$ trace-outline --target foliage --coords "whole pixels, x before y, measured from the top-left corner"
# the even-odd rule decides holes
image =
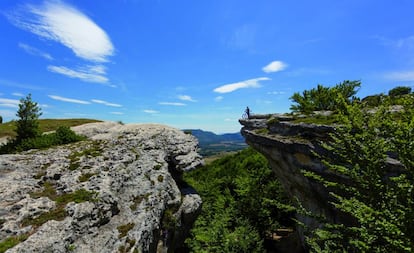
[[[16,132],[17,136],[16,138],[17,142],[28,139],[37,137],[39,134],[39,128],[38,119],[41,115],[41,109],[36,102],[32,102],[31,93],[24,98],[20,99],[19,108],[16,115],[19,119],[16,122]]]
[[[64,126],[69,127],[76,126],[89,123],[99,122],[98,120],[86,119],[40,119],[38,120],[39,124],[39,131],[42,133],[46,132],[55,131],[60,127]],[[13,138],[17,135],[14,131],[15,127],[15,121],[10,121],[8,122],[4,122],[6,123],[0,125],[0,137],[8,137]]]
[[[28,236],[27,234],[23,234],[23,235],[16,236],[12,236],[4,239],[4,240],[0,242],[0,253],[4,253],[5,252],[9,249],[24,241],[28,238]]]
[[[294,210],[283,191],[280,184],[276,179],[265,158],[251,148],[247,148],[233,155],[229,155],[214,161],[210,164],[194,171],[184,174],[184,179],[197,190],[203,200],[203,209],[191,232],[192,236],[185,241],[192,252],[264,252],[263,239],[267,231],[273,231],[282,226],[292,226],[291,218]]]
[[[332,136],[333,141],[324,147],[333,154],[331,159],[325,157],[324,163],[332,171],[349,179],[349,183],[336,184],[320,177],[312,177],[330,187],[331,193],[334,198],[333,205],[340,211],[348,215],[354,220],[354,224],[334,224],[328,223],[323,227],[314,231],[312,236],[308,237],[308,242],[313,252],[414,252],[414,246],[414,184],[414,99],[408,97],[403,101],[404,110],[395,115],[390,111],[391,99],[385,100],[382,106],[374,113],[370,113],[363,109],[362,105],[356,104],[350,105],[342,98],[342,102],[344,110],[339,113],[342,126]],[[405,169],[398,171],[391,169],[389,162],[390,156],[400,161]]]
[[[394,97],[399,96],[410,94],[412,89],[410,88],[412,87],[398,86],[389,91],[388,94],[390,97]]]
[[[4,123],[3,122],[3,119],[1,115],[0,116],[0,124]]]
[[[92,191],[88,191],[82,188],[75,191],[75,192],[58,195],[53,185],[49,182],[45,182],[43,191],[39,192],[35,192],[31,194],[31,197],[36,198],[43,197],[47,197],[52,200],[56,202],[56,207],[50,211],[42,213],[38,216],[34,218],[32,217],[28,217],[22,220],[22,225],[25,226],[31,225],[37,227],[41,226],[41,225],[50,220],[63,220],[67,215],[65,208],[66,204],[70,202],[79,203],[87,201],[95,202],[97,201],[96,197],[97,193]]]
[[[62,126],[57,129],[55,133],[40,135],[39,136],[18,141],[17,139],[10,142],[0,147],[0,154],[8,153],[19,152],[32,149],[43,149],[48,148],[54,146],[80,141],[85,139],[85,137],[78,135],[69,128],[65,126]]]
[[[293,94],[290,98],[295,104],[291,106],[291,110],[295,112],[299,112],[308,114],[314,111],[318,111],[327,110],[333,111],[338,110],[336,100],[337,96],[339,95],[345,98],[349,104],[356,99],[355,95],[357,91],[361,84],[361,81],[347,81],[342,82],[333,87],[325,87],[322,85],[318,84],[316,88],[312,88],[311,90],[306,90],[301,94],[297,92]]]

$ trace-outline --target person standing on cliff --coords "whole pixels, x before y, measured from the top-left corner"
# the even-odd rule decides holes
[[[251,118],[250,117],[250,109],[247,105],[245,112],[247,116],[247,119]]]

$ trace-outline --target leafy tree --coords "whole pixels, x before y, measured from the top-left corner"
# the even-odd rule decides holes
[[[20,100],[19,108],[16,115],[19,119],[16,122],[17,143],[26,139],[33,138],[39,135],[39,130],[38,119],[41,115],[41,109],[36,102],[32,102],[31,94],[30,94]]]
[[[3,122],[3,119],[1,115],[0,117],[0,124],[4,123]]]
[[[407,98],[404,103],[404,110],[396,114],[389,112],[390,101],[384,101],[384,105],[379,108],[376,113],[369,113],[359,104],[349,105],[343,98],[342,101],[344,110],[340,112],[342,125],[332,137],[333,141],[324,147],[332,153],[332,158],[325,157],[323,161],[329,170],[344,177],[349,179],[349,183],[333,182],[317,177],[311,177],[329,186],[334,199],[332,203],[339,211],[347,214],[354,220],[354,224],[336,224],[328,223],[316,231],[307,239],[312,252],[414,252],[414,246],[414,183],[414,99]],[[396,159],[401,163],[402,169],[396,170],[390,167],[390,158]]]
[[[345,98],[349,104],[350,103],[358,98],[355,97],[357,90],[360,87],[361,83],[360,81],[345,81],[331,88],[318,84],[317,88],[313,88],[310,90],[306,90],[302,92],[302,94],[295,92],[290,98],[295,104],[291,106],[291,110],[295,112],[299,112],[308,114],[314,111],[318,111],[327,110],[336,111],[338,106],[336,102],[336,97],[339,95]]]
[[[191,232],[192,236],[186,242],[192,252],[264,252],[264,243],[265,232],[274,231],[282,226],[293,226],[292,217],[294,210],[270,168],[267,161],[263,156],[252,149],[248,148],[235,154],[223,157],[204,167],[185,174],[185,180],[197,190],[203,200],[203,209]]]
[[[388,94],[389,96],[394,97],[403,95],[410,94],[412,89],[411,88],[411,87],[398,86],[394,88],[389,91]]]

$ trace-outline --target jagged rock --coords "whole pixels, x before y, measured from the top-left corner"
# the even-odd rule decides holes
[[[182,244],[201,207],[201,198],[189,189],[179,189],[181,172],[197,167],[203,162],[197,151],[197,142],[194,137],[174,128],[153,124],[133,124],[123,125],[112,122],[101,122],[74,127],[73,130],[88,137],[86,141],[57,147],[46,150],[33,150],[17,155],[0,155],[0,239],[18,235],[28,235],[27,239],[6,252],[156,252],[157,248],[165,252],[173,250]],[[56,218],[52,217],[49,221],[38,224],[30,223],[43,215],[52,213],[57,210],[63,210],[64,217]],[[77,194],[91,194],[85,202],[84,195],[74,199],[67,203],[59,199]],[[175,226],[165,227],[169,220],[173,214]],[[54,195],[45,191],[47,185],[55,191]]]

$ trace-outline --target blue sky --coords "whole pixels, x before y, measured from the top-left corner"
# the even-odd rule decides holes
[[[414,2],[410,0],[388,1],[383,0],[289,1],[261,0],[213,0],[205,1],[183,0],[97,0],[36,1],[0,0],[0,115],[7,121],[14,118],[20,98],[31,93],[34,101],[38,102],[43,112],[42,118],[86,118],[141,123],[151,122],[167,124],[179,128],[199,128],[220,133],[240,131],[238,121],[247,105],[255,113],[288,112],[291,102],[288,98],[294,93],[320,84],[331,86],[346,80],[362,80],[359,97],[385,92],[398,85],[412,86],[414,82]]]

